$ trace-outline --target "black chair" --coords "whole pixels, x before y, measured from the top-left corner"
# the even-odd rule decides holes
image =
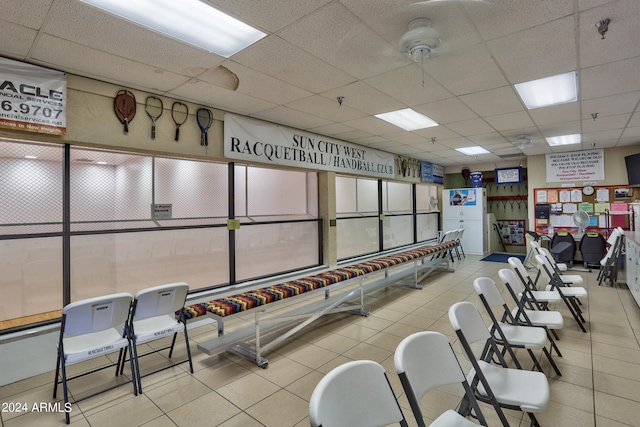
[[[586,268],[592,265],[600,267],[600,262],[605,256],[607,252],[606,241],[604,237],[599,232],[589,232],[584,234],[581,240],[579,248]]]
[[[551,247],[550,251],[556,261],[567,263],[571,265],[573,261],[577,247],[573,236],[569,232],[563,231],[555,233],[551,241]]]

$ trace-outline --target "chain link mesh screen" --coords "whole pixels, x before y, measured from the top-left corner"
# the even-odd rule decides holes
[[[0,198],[0,234],[31,234],[57,232],[62,231],[63,193],[62,183],[63,171],[62,163],[63,157],[63,147],[59,145],[27,143],[8,141],[0,141]]]

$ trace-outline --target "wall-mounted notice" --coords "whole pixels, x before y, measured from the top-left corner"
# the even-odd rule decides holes
[[[39,133],[58,135],[66,135],[66,77],[64,73],[9,59],[0,57],[0,128]]]
[[[596,149],[594,150],[546,154],[546,182],[584,181],[588,180],[592,181],[605,179],[604,170],[604,149]]]
[[[226,158],[270,164],[355,174],[385,178],[395,178],[394,155],[386,152],[298,130],[275,124],[226,113],[224,120],[224,154]]]
[[[433,164],[429,162],[422,161],[421,168],[421,182],[429,183],[444,184],[444,171],[442,166]]]
[[[157,220],[168,219],[172,219],[172,204],[152,204],[151,207],[152,219]]]

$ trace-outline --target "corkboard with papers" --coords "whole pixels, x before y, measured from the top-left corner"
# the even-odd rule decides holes
[[[534,201],[536,205],[549,204],[550,214],[548,219],[535,219],[535,231],[542,234],[547,234],[552,226],[554,231],[568,231],[575,234],[580,230],[573,220],[573,214],[579,210],[587,212],[590,220],[586,231],[599,231],[607,234],[612,228],[619,227],[628,230],[630,225],[630,209],[629,204],[632,200],[632,189],[624,186],[593,186],[593,192],[583,191],[583,187],[540,188],[534,190]]]

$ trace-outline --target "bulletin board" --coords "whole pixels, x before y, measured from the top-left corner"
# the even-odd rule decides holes
[[[590,221],[587,231],[598,231],[608,234],[612,228],[619,227],[628,230],[630,226],[630,210],[629,203],[633,201],[633,189],[626,186],[593,186],[594,194],[585,194],[582,187],[541,188],[534,190],[534,201],[536,205],[547,203],[550,207],[550,214],[548,219],[535,218],[535,231],[542,234],[547,234],[551,225],[554,231],[568,231],[575,234],[579,229],[572,219],[573,214],[578,210],[583,210],[589,214]]]

